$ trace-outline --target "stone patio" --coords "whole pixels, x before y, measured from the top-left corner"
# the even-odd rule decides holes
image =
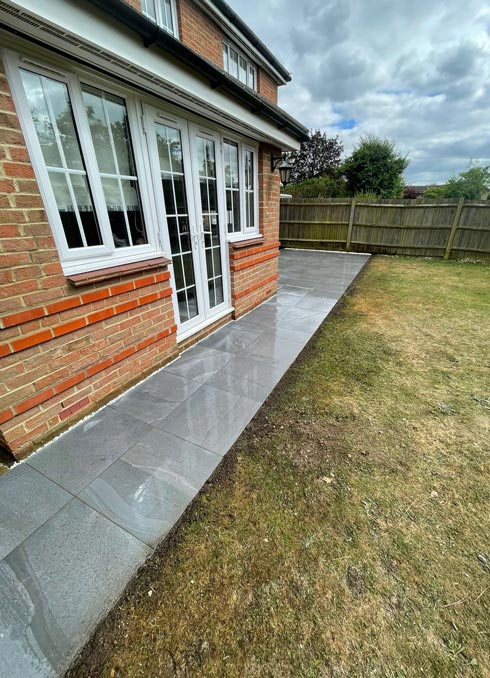
[[[322,322],[370,258],[366,255],[284,250],[280,262],[280,287],[277,295],[241,319],[218,330],[171,363],[28,458],[0,478],[0,678],[25,678],[62,675],[99,621],[116,602],[127,583],[177,521]]]

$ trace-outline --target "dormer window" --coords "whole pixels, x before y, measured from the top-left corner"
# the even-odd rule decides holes
[[[257,89],[256,67],[248,58],[235,47],[228,43],[223,41],[223,63],[225,71],[253,90]]]
[[[177,36],[177,28],[176,15],[175,0],[142,0],[142,11],[145,16],[170,33],[175,36]]]

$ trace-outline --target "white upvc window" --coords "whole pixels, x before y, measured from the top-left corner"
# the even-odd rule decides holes
[[[257,149],[240,142],[239,140],[225,137],[223,141],[223,165],[226,200],[227,231],[229,240],[239,240],[245,237],[255,237],[258,233],[258,188]]]
[[[232,44],[225,41],[223,43],[223,60],[224,70],[251,89],[256,91],[257,87],[257,73],[255,65],[242,53]]]
[[[75,76],[11,56],[9,70],[17,105],[26,134],[26,138],[65,274],[69,275],[150,258],[159,254],[155,234],[145,219],[145,215],[151,219],[151,211],[145,186],[148,182],[144,174],[144,165],[135,104],[121,95],[80,80]]]
[[[175,0],[142,0],[142,13],[148,18],[153,21],[159,26],[163,28],[176,37],[178,37],[177,20]]]

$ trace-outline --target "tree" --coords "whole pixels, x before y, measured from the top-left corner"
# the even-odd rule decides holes
[[[366,135],[360,139],[359,145],[355,148],[351,156],[344,161],[343,170],[347,183],[347,190],[350,195],[355,195],[359,193],[373,193],[384,198],[392,198],[401,196],[404,185],[403,174],[409,163],[408,159],[400,154],[396,149],[394,142],[371,135]]]
[[[470,163],[468,169],[462,172],[457,175],[453,175],[444,185],[431,187],[425,192],[424,197],[437,199],[452,198],[463,198],[469,200],[477,200],[486,199],[490,186],[490,166],[481,166],[476,163]]]
[[[291,177],[293,183],[298,183],[308,179],[312,179],[327,176],[334,176],[340,168],[343,145],[338,137],[331,138],[319,130],[310,130],[308,141],[302,143],[300,151],[290,154],[288,159],[293,167]]]

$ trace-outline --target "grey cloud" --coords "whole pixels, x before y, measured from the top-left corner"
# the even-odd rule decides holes
[[[451,0],[345,0],[267,0],[227,0],[264,40],[293,73],[293,82],[281,90],[280,103],[307,126],[324,128],[328,133],[340,135],[348,153],[361,135],[370,132],[395,140],[401,151],[408,154],[412,161],[406,177],[412,183],[442,181],[452,173],[463,170],[471,157],[490,164],[490,52],[490,12],[480,0],[465,0],[464,4]],[[354,129],[337,130],[341,118],[357,120]]]

